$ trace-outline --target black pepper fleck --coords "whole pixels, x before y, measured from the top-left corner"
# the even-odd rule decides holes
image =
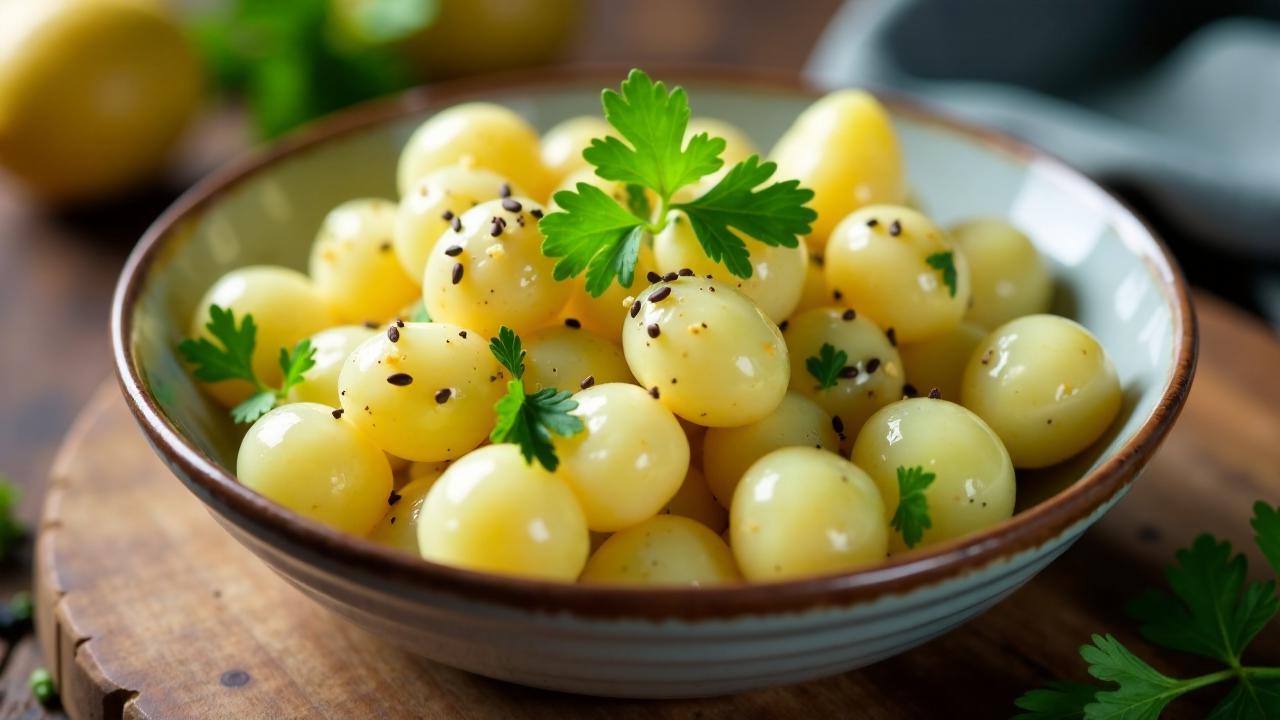
[[[511,196],[512,192],[510,185],[507,183],[500,184],[499,193],[500,198],[508,198]]]
[[[686,267],[679,270],[677,275],[684,277],[691,277],[695,274],[692,269]]]
[[[904,384],[903,388],[903,392],[904,396],[909,398],[913,398],[918,396],[918,391],[913,384]]]
[[[445,404],[450,398],[453,392],[448,388],[444,388],[436,392],[435,397],[436,404]]]
[[[837,415],[832,417],[832,428],[839,434],[843,434],[845,427],[842,419]]]
[[[453,285],[459,284],[464,274],[464,266],[460,263],[455,263],[451,273],[451,280]]]
[[[866,361],[865,366],[866,372],[870,373],[874,373],[880,366],[880,360],[877,358],[872,358]]]
[[[635,318],[638,314],[641,308],[641,303],[639,300],[635,300],[632,305],[630,311],[630,317]]]
[[[459,245],[451,245],[445,249],[444,254],[450,257],[455,257],[459,255],[463,252],[463,248]]]
[[[648,299],[652,303],[657,303],[662,301],[671,295],[671,286],[664,286],[650,295]]]
[[[442,213],[441,218],[447,222],[453,220],[455,214],[450,210],[447,209]]]
[[[930,399],[941,399],[941,391],[936,387],[934,387],[929,390],[928,397]]]
[[[574,318],[566,318],[564,321],[565,326],[574,329],[581,329],[581,323],[578,319]]]
[[[895,219],[889,226],[888,231],[891,236],[900,236],[902,229],[900,221]]]
[[[874,218],[866,220],[866,226],[872,228],[876,227],[879,223],[878,219]]]
[[[508,197],[508,198],[503,199],[501,204],[504,210],[515,213],[522,211],[522,205],[516,200]]]
[[[650,338],[656,338],[660,336],[661,331],[660,327],[656,322],[647,326],[646,330]]]
[[[340,419],[345,411],[341,408],[337,408],[332,411],[332,415],[334,419]]]
[[[595,379],[593,375],[589,375],[580,382],[580,388],[584,390],[589,388],[593,386],[595,382]]]
[[[857,377],[858,371],[855,366],[844,366],[839,372],[839,377],[845,379],[851,379]]]
[[[389,494],[387,502],[388,506],[393,506],[401,500],[402,496],[393,489]]]
[[[393,343],[397,343],[400,338],[400,334],[398,329],[394,324],[388,328],[386,335],[389,341]]]
[[[897,346],[896,332],[894,328],[890,327],[885,331],[886,337],[891,345],[895,347]]]
[[[376,322],[371,320],[367,320],[362,324],[368,329],[375,329],[380,325]]]
[[[543,211],[538,208],[533,208],[528,212],[535,218],[540,220],[543,216]]]
[[[853,321],[856,317],[856,311],[852,309],[846,309],[841,316],[844,321]]]
[[[660,396],[660,392],[658,386],[654,386],[649,389],[649,393],[653,399],[658,399]]]
[[[654,271],[650,271],[646,273],[646,278],[651,284],[659,282],[662,280],[662,276]]]
[[[674,281],[679,277],[677,272],[669,272],[663,276],[662,280],[666,282],[670,282]]]
[[[461,233],[463,228],[461,223],[460,218],[455,216],[452,221],[451,226],[452,230],[456,233]]]
[[[843,297],[843,293],[838,289],[833,291],[833,297],[836,301],[840,301]]]
[[[410,385],[413,381],[412,376],[406,373],[397,373],[387,377],[387,382],[390,384],[401,387]]]

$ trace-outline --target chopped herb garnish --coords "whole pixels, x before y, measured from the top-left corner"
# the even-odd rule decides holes
[[[1220,662],[1226,667],[1197,677],[1182,679],[1167,676],[1134,654],[1112,635],[1092,634],[1091,643],[1079,649],[1090,674],[1105,686],[1058,681],[1018,697],[1016,706],[1029,712],[1016,716],[1021,720],[1128,718],[1146,720],[1158,718],[1169,703],[1188,692],[1228,680],[1235,684],[1209,715],[1213,719],[1263,720],[1280,716],[1280,667],[1245,666],[1241,658],[1246,647],[1280,610],[1275,581],[1247,581],[1247,560],[1243,554],[1233,554],[1230,544],[1203,533],[1189,547],[1176,552],[1176,563],[1165,571],[1170,591],[1150,590],[1129,605],[1128,613],[1140,622],[1140,633],[1150,642],[1168,649],[1200,655]],[[1253,525],[1256,543],[1280,576],[1280,509],[1259,501],[1254,507]]]
[[[252,361],[256,343],[256,325],[251,314],[246,314],[238,326],[232,310],[210,304],[209,311],[210,319],[205,326],[212,338],[187,339],[179,344],[179,351],[189,363],[194,365],[193,375],[202,382],[212,383],[230,380],[243,380],[253,385],[257,392],[231,410],[232,418],[239,423],[251,423],[269,411],[285,398],[290,389],[304,380],[304,374],[315,365],[315,350],[308,339],[301,340],[291,352],[281,347],[279,354],[279,365],[284,375],[280,387],[272,388],[261,381],[253,369]]]
[[[582,155],[602,178],[627,183],[626,207],[594,186],[579,182],[575,189],[555,193],[554,202],[562,209],[543,218],[539,226],[545,236],[542,254],[558,259],[554,273],[559,281],[586,272],[585,289],[594,296],[600,296],[616,278],[623,287],[631,287],[640,246],[645,235],[660,233],[675,216],[670,210],[682,210],[708,257],[723,264],[738,277],[751,277],[752,270],[743,236],[773,246],[796,247],[799,236],[808,234],[817,214],[805,205],[814,195],[792,179],[760,188],[775,173],[776,165],[753,156],[731,168],[712,188],[693,200],[672,203],[675,192],[721,169],[725,140],[701,133],[684,142],[690,111],[685,91],[678,87],[669,91],[640,70],[632,70],[619,91],[605,90],[602,97],[605,117],[619,135],[594,139]],[[655,213],[645,192],[651,191],[659,204]]]
[[[490,352],[511,375],[507,393],[495,406],[497,420],[489,439],[496,443],[510,443],[518,445],[527,463],[531,464],[536,459],[547,471],[554,471],[559,465],[552,439],[553,434],[568,437],[582,431],[584,427],[579,417],[569,414],[579,406],[568,391],[559,391],[553,388],[544,388],[532,394],[526,394],[523,381],[525,352],[520,339],[512,329],[502,326],[497,337],[491,339]]]
[[[925,260],[928,265],[941,273],[943,283],[948,287],[950,296],[955,297],[957,290],[957,273],[954,262],[954,253],[949,251],[929,255]]]
[[[29,677],[28,684],[36,700],[43,706],[51,706],[57,702],[58,696],[52,677],[48,670],[42,667],[33,671]]]
[[[807,371],[819,382],[818,389],[825,389],[836,386],[841,373],[848,361],[848,357],[845,351],[837,349],[828,343],[823,343],[818,355],[807,358],[806,363]]]
[[[891,521],[891,526],[901,534],[907,547],[912,548],[921,541],[924,531],[932,527],[925,490],[935,481],[936,474],[925,470],[921,465],[909,468],[898,467],[896,472],[899,492],[899,502]]]

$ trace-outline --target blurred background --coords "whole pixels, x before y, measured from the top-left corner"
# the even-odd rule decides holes
[[[247,150],[337,109],[416,85],[493,72],[567,65],[715,68],[776,78],[803,77],[821,87],[857,85],[907,94],[960,116],[1005,129],[1061,155],[1115,189],[1147,218],[1174,248],[1193,284],[1276,326],[1280,321],[1280,0],[1225,0],[1213,3],[1154,0],[1078,0],[1067,4],[1024,0],[803,0],[163,0],[0,0],[0,451],[0,472],[24,491],[15,511],[29,526],[38,513],[41,483],[68,424],[94,389],[110,376],[106,315],[116,276],[134,242],[164,207],[197,179]],[[29,582],[21,551],[0,576],[0,597]]]

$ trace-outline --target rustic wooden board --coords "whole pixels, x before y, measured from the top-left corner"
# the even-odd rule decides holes
[[[1017,694],[1054,677],[1084,678],[1075,649],[1093,632],[1113,632],[1170,673],[1195,672],[1199,662],[1152,649],[1137,639],[1122,610],[1125,600],[1157,577],[1175,549],[1207,530],[1247,546],[1249,506],[1256,498],[1280,498],[1280,343],[1265,330],[1211,298],[1201,298],[1202,360],[1194,391],[1181,421],[1132,494],[1056,564],[991,612],[941,639],[870,668],[818,682],[716,699],[667,703],[607,701],[524,689],[438,666],[388,646],[331,616],[273,574],[227,536],[147,448],[113,386],[103,387],[73,429],[53,470],[35,561],[39,640],[72,718],[613,718],[1008,717]],[[1280,664],[1280,628],[1272,626],[1258,640],[1254,661]],[[1203,717],[1217,696],[1211,691],[1175,707],[1172,717]],[[1250,550],[1254,570],[1262,567],[1259,554]]]

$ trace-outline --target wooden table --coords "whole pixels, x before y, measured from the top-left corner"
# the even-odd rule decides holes
[[[930,698],[974,702],[973,709],[1002,713],[1016,694],[1055,675],[1080,675],[1073,648],[1095,630],[1114,631],[1127,641],[1134,636],[1122,613],[1122,599],[1156,576],[1174,549],[1202,529],[1245,543],[1247,504],[1254,497],[1280,498],[1280,388],[1273,375],[1280,362],[1280,344],[1264,327],[1210,296],[1197,297],[1203,332],[1201,370],[1184,418],[1135,492],[1053,567],[993,614],[913,653],[841,680],[864,701],[857,710],[867,717],[892,716],[893,708],[922,709]],[[238,113],[223,111],[211,115],[196,127],[165,182],[129,198],[100,207],[58,214],[40,208],[0,177],[0,390],[0,467],[26,490],[20,513],[32,524],[38,516],[48,468],[70,422],[110,371],[106,335],[107,306],[118,269],[136,237],[183,186],[249,143]],[[679,0],[598,0],[568,57],[570,61],[725,64],[782,73],[796,71],[837,2],[830,0],[793,5],[766,0],[689,3]],[[0,717],[46,718],[30,701],[25,679],[43,660],[33,640],[0,649]],[[0,571],[0,598],[29,585],[30,561],[21,558]],[[1280,662],[1275,627],[1260,639],[1260,661]],[[1188,670],[1161,654],[1159,666],[1172,672]],[[564,702],[544,706],[582,710],[590,704]],[[735,707],[751,716],[754,695]]]

